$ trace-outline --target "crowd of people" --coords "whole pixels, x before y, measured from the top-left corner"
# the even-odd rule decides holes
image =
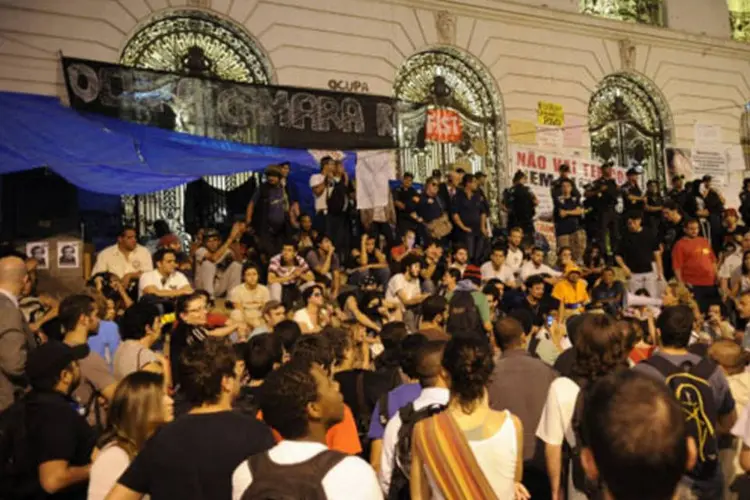
[[[746,470],[750,470],[750,332],[750,183],[745,184],[739,211],[725,208],[722,196],[705,177],[684,186],[678,177],[664,196],[652,180],[642,192],[638,169],[630,169],[623,187],[613,181],[611,165],[602,165],[600,179],[579,188],[566,164],[551,187],[556,239],[550,243],[534,230],[537,200],[519,172],[497,207],[485,196],[485,176],[451,168],[444,181],[437,171],[418,189],[406,173],[384,207],[357,210],[354,184],[340,162],[326,156],[310,182],[315,212],[306,214],[290,182],[288,164],[269,166],[243,217],[224,228],[204,228],[187,242],[160,221],[141,245],[134,227],[123,227],[113,245],[100,251],[85,290],[58,300],[38,286],[35,258],[6,249],[0,259],[0,498],[194,499],[406,499],[747,499]]]

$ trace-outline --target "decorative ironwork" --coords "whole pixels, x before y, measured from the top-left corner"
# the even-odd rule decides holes
[[[581,0],[581,12],[585,14],[641,24],[645,24],[659,26],[663,26],[663,0]]]
[[[490,179],[487,195],[491,202],[493,220],[497,219],[500,194],[506,179],[506,150],[502,99],[489,72],[471,56],[451,47],[439,47],[413,55],[402,65],[395,79],[394,92],[397,98],[423,105],[413,111],[400,113],[398,130],[402,148],[399,160],[399,172],[412,172],[418,182],[423,182],[435,168],[445,172],[454,163],[462,164],[466,170],[475,171],[484,170]],[[457,144],[452,144],[424,142],[424,132],[427,110],[433,108],[448,108],[457,112],[461,118],[463,129],[462,140]]]
[[[745,42],[750,41],[750,4],[745,5],[736,5],[734,8],[730,5],[729,17],[732,34],[732,38],[737,41]]]
[[[612,160],[624,167],[642,165],[649,178],[665,183],[666,177],[664,163],[664,147],[671,135],[671,122],[669,110],[659,91],[647,80],[634,73],[619,73],[608,76],[600,83],[589,104],[589,128],[591,139],[592,157],[603,161]]]
[[[128,42],[122,52],[120,63],[139,68],[182,73],[192,76],[204,76],[241,82],[271,84],[273,72],[268,58],[258,43],[241,27],[202,10],[179,10],[168,12],[153,19],[139,30]],[[165,219],[174,231],[183,235],[185,229],[184,216],[184,205],[186,186],[182,185],[175,188],[141,196],[122,196],[124,222],[137,224],[140,234],[145,234],[156,219]],[[208,176],[203,179],[216,189],[231,190],[241,185],[252,177],[252,173],[247,172],[226,176]],[[227,207],[216,205],[215,210],[215,222],[220,223],[228,218]],[[191,133],[190,123],[177,122],[176,130]]]

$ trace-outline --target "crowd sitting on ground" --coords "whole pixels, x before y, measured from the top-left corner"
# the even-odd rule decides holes
[[[684,190],[678,177],[664,198],[653,183],[641,194],[635,169],[625,186],[614,186],[609,165],[581,197],[565,165],[552,187],[556,241],[548,242],[534,231],[535,199],[520,173],[502,199],[506,229],[494,228],[482,176],[451,169],[444,183],[436,171],[418,192],[406,174],[385,208],[356,211],[353,184],[340,163],[326,157],[310,182],[316,213],[304,213],[287,179],[289,165],[270,166],[243,219],[233,223],[225,238],[216,228],[203,228],[189,246],[160,220],[153,240],[139,244],[135,228],[123,227],[115,244],[99,252],[87,289],[58,301],[38,288],[35,259],[7,250],[0,262],[0,498],[120,499],[227,498],[602,499],[745,498],[750,467],[750,332],[750,233],[704,177]],[[740,213],[750,216],[749,184],[745,185]]]

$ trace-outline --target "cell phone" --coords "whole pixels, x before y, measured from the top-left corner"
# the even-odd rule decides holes
[[[547,318],[547,326],[548,328],[551,327],[554,321],[554,319],[550,314]]]

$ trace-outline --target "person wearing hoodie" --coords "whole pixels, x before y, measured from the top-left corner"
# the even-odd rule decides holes
[[[748,361],[748,354],[734,340],[726,339],[721,339],[714,342],[708,350],[708,356],[720,366],[727,378],[732,396],[735,400],[737,408],[744,408],[750,401],[750,372],[744,371]],[[744,474],[743,469],[740,464],[739,456],[742,446],[742,440],[737,437],[723,436],[719,441],[719,458],[724,476],[724,499],[731,500],[739,498],[737,494],[731,491],[731,487],[735,480]]]

